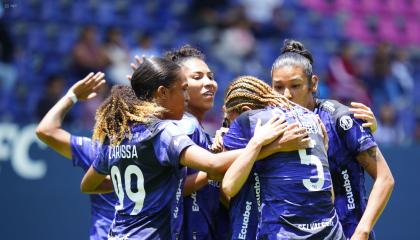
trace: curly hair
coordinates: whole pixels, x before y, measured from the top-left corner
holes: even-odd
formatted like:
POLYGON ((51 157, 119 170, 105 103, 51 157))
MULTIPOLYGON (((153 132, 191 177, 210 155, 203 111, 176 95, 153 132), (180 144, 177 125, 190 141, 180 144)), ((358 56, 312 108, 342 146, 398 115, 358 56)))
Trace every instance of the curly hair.
POLYGON ((188 59, 193 58, 197 58, 204 61, 205 57, 203 53, 199 50, 187 44, 177 49, 174 49, 165 53, 164 58, 172 61, 176 63, 180 64, 188 59))
POLYGON ((255 77, 251 76, 240 76, 235 79, 228 87, 226 92, 224 104, 227 112, 236 111, 241 114, 242 110, 242 107, 247 106, 253 109, 260 109, 264 108, 268 106, 281 106, 287 108, 291 107, 296 105, 283 96, 277 93, 267 84, 261 80, 255 77))
POLYGON ((124 138, 131 138, 131 124, 136 123, 142 123, 147 124, 154 118, 160 117, 165 110, 165 109, 154 103, 149 101, 143 101, 137 98, 133 89, 129 86, 117 85, 111 89, 111 94, 99 107, 96 112, 95 118, 96 122, 94 128, 92 139, 102 144, 107 138, 111 145, 119 145, 124 138))

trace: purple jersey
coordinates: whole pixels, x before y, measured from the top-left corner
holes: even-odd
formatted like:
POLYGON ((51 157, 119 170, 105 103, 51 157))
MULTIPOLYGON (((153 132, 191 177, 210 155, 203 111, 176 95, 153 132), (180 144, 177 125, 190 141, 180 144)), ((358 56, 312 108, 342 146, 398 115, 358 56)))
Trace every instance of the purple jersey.
POLYGON ((116 206, 116 216, 111 226, 110 239, 179 239, 179 230, 175 225, 178 221, 182 221, 182 211, 178 207, 182 200, 181 191, 185 169, 179 163, 179 159, 183 150, 194 144, 186 135, 182 134, 178 127, 171 121, 157 120, 149 125, 138 124, 132 127, 132 137, 123 141, 120 145, 114 146, 104 145, 93 164, 94 169, 102 174, 110 174, 119 202, 116 206))
MULTIPOLYGON (((249 177, 240 190, 230 201, 229 213, 230 219, 231 230, 229 233, 231 239, 256 239, 256 236, 261 209, 260 184, 258 174, 255 170, 256 166, 254 165, 249 177)), ((225 149, 229 150, 242 149, 247 145, 249 139, 245 138, 240 127, 243 124, 232 124, 228 133, 224 135, 223 142, 225 149)), ((242 121, 246 118, 238 118, 238 121, 242 121)))
MULTIPOLYGON (((226 209, 221 204, 219 200, 220 190, 220 183, 216 181, 209 181, 209 183, 199 190, 184 198, 184 214, 183 235, 185 240, 200 239, 226 239, 226 231, 220 231, 220 226, 225 226, 228 224, 227 213, 222 211, 226 209), (217 224, 224 221, 225 225, 217 224)), ((185 113, 182 120, 178 121, 177 124, 183 132, 184 134, 188 135, 193 142, 204 149, 209 149, 212 143, 211 137, 205 132, 203 128, 195 117, 189 113, 185 113)), ((197 173, 198 171, 194 169, 188 168, 186 173, 189 175, 197 173)))
POLYGON ((330 177, 327 157, 321 133, 321 128, 314 113, 297 106, 291 109, 271 108, 260 110, 248 111, 240 115, 234 123, 225 137, 227 140, 231 134, 247 142, 251 139, 257 120, 261 119, 264 124, 275 114, 284 115, 289 123, 296 122, 306 128, 312 140, 313 147, 291 152, 278 153, 256 163, 254 169, 258 173, 261 189, 261 214, 257 234, 257 239, 345 239, 332 201, 332 182, 330 177))
MULTIPOLYGON (((114 193, 108 194, 94 194, 90 195, 91 207, 91 219, 90 240, 103 240, 108 239, 108 234, 115 212, 114 207, 117 202, 117 199, 114 193)), ((86 172, 89 168, 93 162, 97 153, 97 145, 93 144, 90 138, 83 137, 77 136, 71 136, 70 143, 72 154, 72 159, 73 165, 82 168, 86 172)))
MULTIPOLYGON (((335 206, 346 237, 350 238, 354 232, 364 212, 367 202, 367 197, 364 185, 364 170, 357 161, 356 157, 359 153, 377 145, 369 129, 362 127, 363 121, 354 118, 353 114, 349 112, 347 107, 334 100, 318 100, 315 111, 320 117, 327 129, 329 137, 328 159, 334 187, 335 199, 335 206)), ((374 239, 374 232, 372 231, 369 239, 374 239)))

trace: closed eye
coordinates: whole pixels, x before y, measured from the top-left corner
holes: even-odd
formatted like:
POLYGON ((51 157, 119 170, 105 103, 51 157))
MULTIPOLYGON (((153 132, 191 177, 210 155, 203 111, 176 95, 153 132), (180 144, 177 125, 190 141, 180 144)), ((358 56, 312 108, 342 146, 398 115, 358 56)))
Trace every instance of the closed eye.
POLYGON ((207 76, 210 80, 214 80, 214 74, 211 72, 210 71, 207 75, 207 76))

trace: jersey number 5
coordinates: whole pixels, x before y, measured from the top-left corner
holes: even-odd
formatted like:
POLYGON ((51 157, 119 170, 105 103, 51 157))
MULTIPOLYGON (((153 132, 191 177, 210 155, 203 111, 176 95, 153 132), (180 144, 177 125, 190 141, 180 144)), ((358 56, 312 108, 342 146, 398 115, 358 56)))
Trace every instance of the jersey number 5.
POLYGON ((306 150, 307 149, 301 149, 300 151, 299 149, 299 154, 301 161, 301 163, 307 165, 311 165, 311 164, 316 166, 317 174, 317 176, 311 176, 311 177, 307 179, 303 179, 303 185, 310 191, 317 191, 321 189, 323 187, 324 183, 324 174, 322 165, 321 161, 317 156, 313 155, 307 155, 306 150), (315 179, 316 177, 318 179, 314 182, 310 179, 315 179))
POLYGON ((122 177, 120 171, 116 165, 111 168, 111 176, 114 188, 119 200, 120 205, 115 206, 116 210, 121 210, 123 208, 125 193, 130 200, 135 203, 135 205, 130 215, 136 215, 142 210, 144 202, 145 197, 144 180, 143 174, 141 170, 138 166, 134 165, 129 165, 125 170, 124 176, 125 190, 124 194, 122 183, 122 177), (137 180, 136 184, 137 192, 132 192, 131 185, 132 175, 136 176, 137 180))

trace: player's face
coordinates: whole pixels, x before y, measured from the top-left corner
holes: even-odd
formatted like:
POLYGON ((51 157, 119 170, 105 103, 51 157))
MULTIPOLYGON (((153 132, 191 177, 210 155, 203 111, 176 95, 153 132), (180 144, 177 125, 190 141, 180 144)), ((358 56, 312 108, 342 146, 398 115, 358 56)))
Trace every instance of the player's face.
POLYGON ((161 101, 161 105, 168 110, 165 114, 165 119, 173 119, 177 120, 181 119, 188 103, 189 98, 187 88, 188 90, 188 84, 184 74, 183 75, 181 71, 179 78, 167 89, 168 91, 167 96, 161 101))
POLYGON ((309 87, 309 83, 306 75, 305 75, 302 67, 290 66, 285 66, 274 70, 272 74, 272 86, 275 91, 283 95, 292 101, 304 107, 308 107, 313 98, 312 94, 316 91, 316 82, 314 83, 312 88, 309 87))
POLYGON ((200 114, 204 113, 208 111, 213 107, 215 94, 218 88, 218 86, 214 78, 213 74, 206 63, 199 59, 195 58, 191 58, 182 63, 184 70, 188 83, 188 93, 190 99, 188 105, 188 109, 192 114, 196 113, 200 114))

